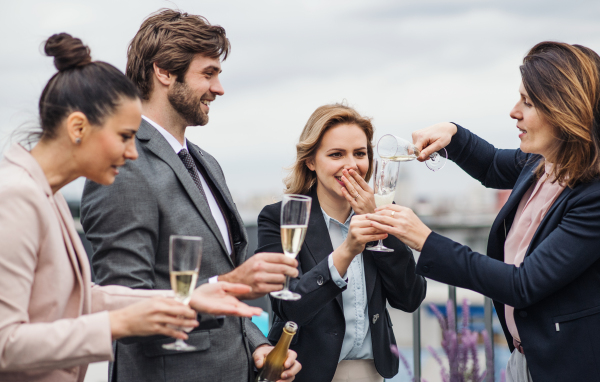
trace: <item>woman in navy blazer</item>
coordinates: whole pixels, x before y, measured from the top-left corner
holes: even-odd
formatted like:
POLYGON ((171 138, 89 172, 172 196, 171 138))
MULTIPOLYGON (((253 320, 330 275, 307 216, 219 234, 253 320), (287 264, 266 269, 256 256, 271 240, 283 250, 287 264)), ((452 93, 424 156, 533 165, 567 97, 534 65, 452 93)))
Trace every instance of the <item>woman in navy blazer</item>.
MULTIPOLYGON (((271 342, 279 340, 285 321, 292 320, 300 326, 290 348, 296 351, 303 368, 296 377, 296 381, 329 382, 334 376, 341 356, 346 364, 365 366, 372 377, 349 380, 374 381, 393 377, 398 371, 398 359, 389 348, 395 343, 391 320, 385 304, 407 312, 415 311, 425 297, 426 285, 424 277, 415 274, 415 263, 410 249, 397 239, 372 228, 364 215, 375 208, 373 192, 366 182, 372 173, 372 141, 373 131, 370 121, 345 105, 327 105, 315 110, 300 137, 297 160, 286 182, 286 193, 301 193, 312 197, 311 213, 305 240, 298 255, 299 277, 290 281, 290 289, 303 296, 297 301, 287 301, 271 298, 274 315, 274 322, 268 337, 271 342), (353 246, 348 261, 358 256, 362 266, 357 273, 347 272, 350 277, 347 288, 355 288, 361 277, 353 276, 364 271, 364 284, 366 291, 366 316, 356 321, 369 322, 365 326, 370 332, 372 352, 341 354, 346 328, 342 293, 347 289, 343 282, 338 285, 332 273, 344 274, 347 267, 332 261, 337 270, 332 270, 331 258, 347 245, 353 246), (347 239, 340 245, 333 245, 323 211, 339 222, 351 220, 347 239), (394 252, 372 252, 364 249, 366 243, 385 237, 384 244, 394 252), (343 210, 339 214, 335 207, 343 210)), ((281 202, 264 207, 258 218, 258 251, 281 252, 280 221, 281 202)))
POLYGON ((417 146, 425 147, 419 159, 423 159, 431 152, 445 146, 451 159, 470 175, 489 188, 512 189, 510 197, 499 213, 491 229, 486 256, 473 252, 469 248, 429 230, 409 209, 395 206, 380 210, 371 217, 374 226, 396 236, 421 253, 417 266, 417 273, 438 281, 476 291, 493 299, 498 315, 514 357, 524 355, 532 381, 595 381, 600 374, 600 151, 599 111, 600 89, 598 64, 600 57, 586 47, 559 43, 545 42, 537 45, 528 53, 521 68, 522 80, 521 99, 510 113, 520 130, 521 150, 500 150, 458 125, 442 123, 417 132, 413 136, 417 146), (513 224, 520 202, 536 184, 545 170, 545 162, 554 163, 551 174, 564 188, 547 210, 526 249, 524 260, 519 266, 505 263, 505 242, 513 224), (521 340, 519 352, 514 349, 513 340, 506 323, 504 305, 514 307, 514 320, 521 340))

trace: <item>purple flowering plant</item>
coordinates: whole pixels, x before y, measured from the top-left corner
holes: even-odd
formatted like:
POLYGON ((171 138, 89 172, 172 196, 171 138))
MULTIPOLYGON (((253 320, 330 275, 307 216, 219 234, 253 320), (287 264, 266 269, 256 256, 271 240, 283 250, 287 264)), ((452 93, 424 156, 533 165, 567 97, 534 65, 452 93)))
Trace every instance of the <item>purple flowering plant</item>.
MULTIPOLYGON (((491 341, 485 329, 481 333, 485 347, 486 361, 486 370, 480 371, 477 355, 477 346, 479 333, 469 330, 469 312, 468 299, 463 299, 462 324, 459 332, 456 328, 453 301, 447 301, 447 318, 443 315, 435 305, 430 304, 431 309, 437 318, 442 330, 442 340, 441 345, 448 361, 447 366, 440 355, 433 347, 429 346, 428 350, 441 367, 442 382, 483 382, 488 373, 494 376, 494 365, 491 341)), ((413 382, 415 381, 408 361, 394 346, 391 351, 399 357, 413 382)), ((427 382, 423 378, 421 382, 427 382)))

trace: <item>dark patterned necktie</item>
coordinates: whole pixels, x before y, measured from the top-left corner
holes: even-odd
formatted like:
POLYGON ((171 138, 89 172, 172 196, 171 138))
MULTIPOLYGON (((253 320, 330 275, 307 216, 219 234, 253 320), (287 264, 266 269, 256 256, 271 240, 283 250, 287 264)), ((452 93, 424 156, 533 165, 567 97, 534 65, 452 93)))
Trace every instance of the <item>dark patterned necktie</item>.
POLYGON ((193 158, 186 149, 182 149, 178 154, 179 157, 187 169, 194 182, 198 188, 201 194, 206 201, 206 196, 201 182, 199 177, 197 168, 193 158))

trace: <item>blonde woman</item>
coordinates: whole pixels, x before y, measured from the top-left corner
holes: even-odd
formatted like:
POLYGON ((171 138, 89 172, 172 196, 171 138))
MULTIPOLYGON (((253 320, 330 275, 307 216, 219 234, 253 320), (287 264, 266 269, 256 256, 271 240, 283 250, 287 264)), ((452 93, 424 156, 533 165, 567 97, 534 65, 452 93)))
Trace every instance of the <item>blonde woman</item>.
MULTIPOLYGON (((371 227, 364 214, 375 212, 373 191, 368 182, 373 170, 373 127, 370 121, 348 106, 336 104, 320 107, 312 114, 302 132, 297 147, 297 158, 286 181, 286 193, 310 195, 313 199, 310 220, 305 241, 297 258, 299 263, 299 277, 290 281, 290 289, 303 295, 299 301, 271 300, 275 317, 268 339, 273 342, 279 338, 285 321, 292 320, 299 325, 299 332, 293 339, 291 348, 296 351, 303 367, 295 381, 381 381, 398 373, 398 360, 389 350, 395 341, 386 304, 410 313, 419 306, 425 295, 426 283, 423 277, 415 275, 415 263, 410 249, 397 239, 371 227), (385 238, 384 244, 395 251, 390 253, 365 251, 366 243, 385 238)), ((258 219, 258 251, 282 252, 279 223, 281 202, 264 207, 258 219)))

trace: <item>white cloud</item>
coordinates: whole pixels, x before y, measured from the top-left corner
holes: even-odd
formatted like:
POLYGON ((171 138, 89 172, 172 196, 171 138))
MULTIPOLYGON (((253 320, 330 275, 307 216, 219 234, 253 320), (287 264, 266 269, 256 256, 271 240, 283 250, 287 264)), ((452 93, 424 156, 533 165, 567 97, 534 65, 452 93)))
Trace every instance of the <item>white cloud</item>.
MULTIPOLYGON (((212 104, 211 121, 206 127, 189 128, 188 136, 217 157, 224 169, 233 193, 243 197, 268 190, 281 190, 282 168, 293 162, 295 141, 312 111, 322 104, 346 100, 363 114, 373 117, 379 135, 392 132, 409 138, 411 131, 439 121, 450 120, 461 123, 502 147, 516 147, 518 143, 508 112, 516 100, 519 77, 518 67, 527 50, 542 40, 553 39, 582 44, 600 52, 600 5, 593 1, 448 1, 444 0, 426 1, 281 1, 273 0, 208 2, 187 0, 174 2, 183 11, 205 15, 210 22, 224 26, 233 46, 232 54, 223 65, 222 80, 227 94, 212 104)), ((124 70, 127 45, 146 16, 162 7, 173 7, 173 2, 154 0, 45 2, 47 1, 11 1, 0 16, 0 33, 3 37, 0 64, 0 138, 24 121, 35 121, 36 103, 42 88, 54 71, 51 60, 40 54, 40 43, 51 34, 64 31, 81 38, 91 47, 93 57, 113 64, 124 70)), ((410 165, 417 193, 462 193, 471 181, 456 168, 449 167, 434 175, 415 162, 410 165)))

